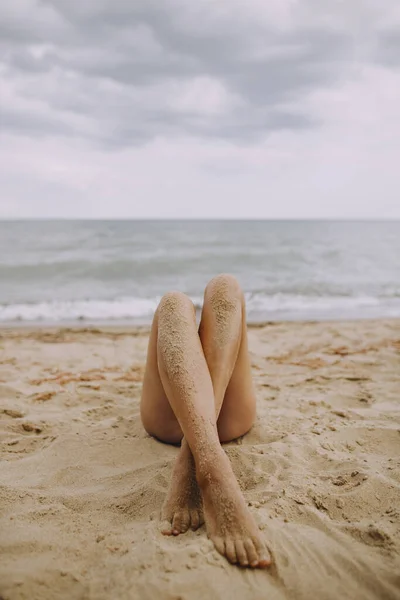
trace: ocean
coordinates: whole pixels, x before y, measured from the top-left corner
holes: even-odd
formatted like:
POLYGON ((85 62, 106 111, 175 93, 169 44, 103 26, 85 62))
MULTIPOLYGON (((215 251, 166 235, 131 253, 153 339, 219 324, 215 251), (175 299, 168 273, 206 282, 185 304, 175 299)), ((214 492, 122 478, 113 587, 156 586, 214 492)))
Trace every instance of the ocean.
POLYGON ((400 317, 400 222, 261 221, 54 221, 0 221, 0 323, 38 323, 115 322, 149 323, 161 296, 168 290, 180 290, 190 295, 197 307, 201 306, 204 287, 214 275, 224 272, 232 273, 238 278, 245 292, 249 322, 273 320, 313 320, 382 317, 400 317))

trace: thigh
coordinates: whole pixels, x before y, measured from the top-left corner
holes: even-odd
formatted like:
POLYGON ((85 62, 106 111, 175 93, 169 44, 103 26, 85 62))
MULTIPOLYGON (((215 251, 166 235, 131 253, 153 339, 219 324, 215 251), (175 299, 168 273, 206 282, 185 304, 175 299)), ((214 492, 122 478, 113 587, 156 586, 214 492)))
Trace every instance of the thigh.
POLYGON ((254 423, 256 412, 256 399, 252 376, 251 363, 248 347, 248 343, 246 317, 245 304, 243 299, 242 322, 242 329, 240 346, 233 372, 225 393, 224 399, 217 423, 219 435, 221 442, 227 442, 239 437, 247 433, 254 423))
POLYGON ((183 436, 180 426, 170 405, 162 384, 159 373, 157 355, 158 321, 158 309, 154 317, 150 333, 146 365, 142 389, 141 402, 140 406, 142 423, 146 431, 151 435, 167 443, 175 444, 180 443, 183 436))

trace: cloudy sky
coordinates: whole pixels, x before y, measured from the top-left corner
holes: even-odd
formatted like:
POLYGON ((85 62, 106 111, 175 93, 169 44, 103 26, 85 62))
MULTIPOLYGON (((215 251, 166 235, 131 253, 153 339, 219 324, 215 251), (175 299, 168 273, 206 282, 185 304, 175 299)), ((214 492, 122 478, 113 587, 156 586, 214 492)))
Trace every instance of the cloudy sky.
POLYGON ((0 3, 0 217, 169 217, 294 218, 301 217, 400 218, 400 0, 217 0, 14 0, 0 3))

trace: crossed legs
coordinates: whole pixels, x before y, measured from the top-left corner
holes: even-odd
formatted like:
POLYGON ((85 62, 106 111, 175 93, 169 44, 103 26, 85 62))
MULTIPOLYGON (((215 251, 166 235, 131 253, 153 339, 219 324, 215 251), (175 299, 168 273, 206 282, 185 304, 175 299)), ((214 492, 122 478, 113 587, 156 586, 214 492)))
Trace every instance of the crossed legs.
POLYGON ((163 533, 177 535, 191 529, 197 529, 205 519, 208 534, 219 552, 227 557, 230 562, 253 567, 264 567, 270 564, 270 559, 257 527, 248 509, 232 470, 230 462, 220 444, 246 434, 253 424, 255 415, 255 402, 247 344, 247 334, 243 293, 234 277, 222 275, 213 279, 206 288, 200 326, 197 331, 194 306, 188 297, 178 292, 170 292, 163 297, 156 312, 151 331, 142 393, 141 414, 144 427, 153 436, 165 442, 175 444, 182 442, 174 468, 170 488, 162 510, 163 533))

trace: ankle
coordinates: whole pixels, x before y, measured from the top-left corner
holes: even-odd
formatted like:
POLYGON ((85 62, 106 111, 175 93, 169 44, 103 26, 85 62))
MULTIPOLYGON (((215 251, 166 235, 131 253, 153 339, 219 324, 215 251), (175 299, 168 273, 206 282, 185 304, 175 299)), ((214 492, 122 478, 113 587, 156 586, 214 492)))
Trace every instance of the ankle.
POLYGON ((192 452, 191 452, 190 448, 185 440, 183 440, 176 461, 177 464, 183 465, 187 465, 191 470, 195 470, 195 463, 192 452))
POLYGON ((229 460, 221 446, 219 447, 198 458, 196 461, 196 477, 199 487, 203 489, 214 483, 221 478, 226 471, 231 468, 229 460))
POLYGON ((179 455, 179 456, 187 458, 193 457, 189 446, 185 438, 183 438, 181 444, 179 455))

